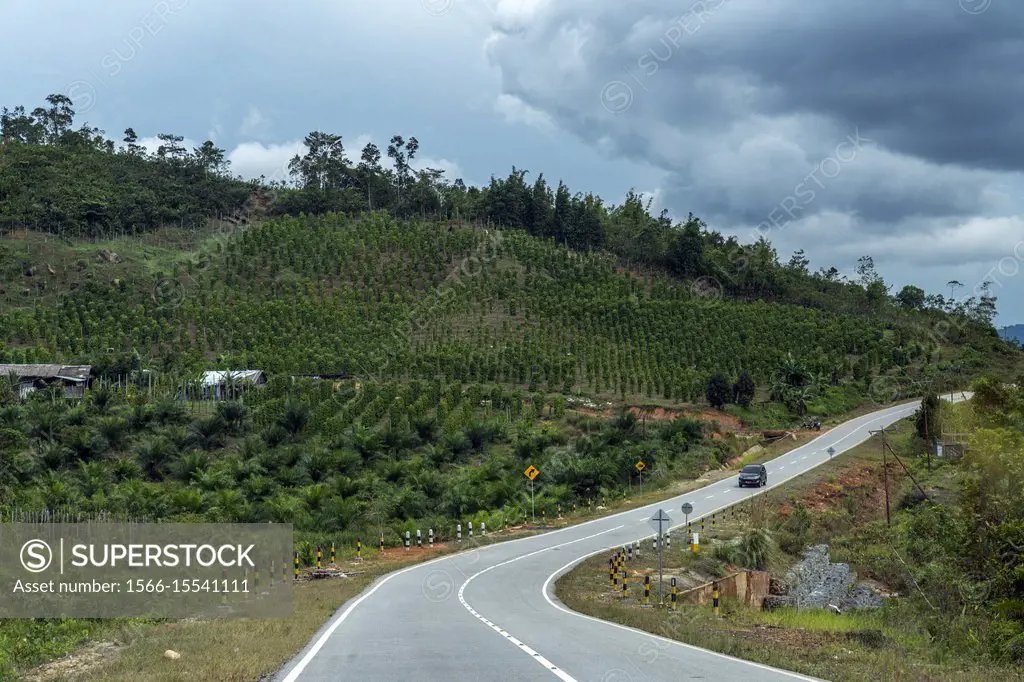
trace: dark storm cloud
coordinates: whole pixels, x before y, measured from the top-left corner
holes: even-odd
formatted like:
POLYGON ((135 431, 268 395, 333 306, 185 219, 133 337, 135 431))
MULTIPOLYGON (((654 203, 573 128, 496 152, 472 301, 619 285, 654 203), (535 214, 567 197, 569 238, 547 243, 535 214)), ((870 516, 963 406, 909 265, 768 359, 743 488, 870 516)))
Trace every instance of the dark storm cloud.
POLYGON ((782 13, 778 25, 768 27, 754 40, 727 41, 719 56, 738 65, 778 93, 777 111, 807 110, 818 112, 849 125, 858 125, 889 149, 940 162, 1004 170, 1021 170, 1024 155, 1024 3, 994 0, 982 14, 970 15, 956 2, 946 0, 869 3, 836 0, 820 4, 829 11, 816 13, 810 21, 784 21, 790 13, 782 13))
POLYGON ((683 5, 667 0, 639 4, 599 1, 524 2, 511 23, 515 30, 492 37, 488 54, 501 71, 506 90, 551 116, 568 129, 614 154, 644 160, 667 171, 663 200, 671 209, 723 216, 730 223, 759 224, 780 205, 787 207, 789 222, 827 211, 848 215, 862 223, 862 233, 889 233, 906 220, 968 218, 989 213, 992 184, 1004 180, 999 171, 1016 170, 1024 163, 1024 76, 1024 45, 1018 35, 1024 24, 1024 5, 997 0, 963 0, 970 13, 955 0, 898 0, 875 4, 844 0, 813 4, 794 0, 705 0, 683 5), (838 148, 852 135, 862 140, 855 153, 838 148))

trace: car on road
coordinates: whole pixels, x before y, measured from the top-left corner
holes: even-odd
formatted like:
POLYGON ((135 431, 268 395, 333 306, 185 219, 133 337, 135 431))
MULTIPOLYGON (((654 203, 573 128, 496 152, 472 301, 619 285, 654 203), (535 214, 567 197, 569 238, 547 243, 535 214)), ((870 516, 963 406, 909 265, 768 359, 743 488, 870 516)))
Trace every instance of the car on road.
POLYGON ((762 464, 751 464, 743 467, 739 475, 739 487, 744 487, 748 486, 757 487, 761 487, 767 485, 767 472, 766 467, 762 464))

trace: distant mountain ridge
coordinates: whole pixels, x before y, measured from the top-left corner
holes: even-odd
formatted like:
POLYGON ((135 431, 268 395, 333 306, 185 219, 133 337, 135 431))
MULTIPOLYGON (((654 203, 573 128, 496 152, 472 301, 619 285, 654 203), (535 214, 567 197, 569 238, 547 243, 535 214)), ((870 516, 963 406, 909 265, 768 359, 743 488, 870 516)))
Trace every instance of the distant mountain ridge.
POLYGON ((1005 339, 1015 339, 1024 344, 1024 324, 1017 324, 1005 327, 999 330, 999 335, 1005 339))

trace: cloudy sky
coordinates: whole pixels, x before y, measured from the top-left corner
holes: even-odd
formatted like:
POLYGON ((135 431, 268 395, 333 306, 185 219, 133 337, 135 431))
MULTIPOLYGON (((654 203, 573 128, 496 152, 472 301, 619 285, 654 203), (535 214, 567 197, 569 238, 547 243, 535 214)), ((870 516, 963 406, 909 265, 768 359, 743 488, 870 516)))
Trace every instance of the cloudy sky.
POLYGON ((515 165, 619 202, 630 187, 646 193, 679 218, 692 210, 714 228, 749 241, 764 234, 784 258, 803 247, 816 267, 833 265, 851 274, 858 257, 870 253, 886 280, 897 287, 912 282, 948 296, 947 280, 964 282, 956 297, 971 295, 986 278, 999 299, 1000 323, 1024 322, 1024 38, 1024 5, 1017 0, 825 0, 813 4, 800 0, 445 0, 329 1, 123 0, 83 3, 72 0, 6 0, 4 41, 0 49, 3 104, 34 107, 50 92, 68 92, 85 119, 116 137, 130 125, 143 137, 171 131, 197 142, 210 138, 229 151, 235 173, 279 179, 304 134, 316 128, 342 134, 353 158, 368 139, 382 145, 395 133, 421 140, 421 167, 434 166, 478 185, 515 165))

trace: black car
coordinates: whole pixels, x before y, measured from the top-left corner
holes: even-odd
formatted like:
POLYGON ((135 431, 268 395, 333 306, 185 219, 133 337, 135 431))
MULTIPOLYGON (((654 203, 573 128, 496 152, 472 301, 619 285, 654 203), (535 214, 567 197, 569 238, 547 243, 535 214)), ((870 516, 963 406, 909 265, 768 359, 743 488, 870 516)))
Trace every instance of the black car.
POLYGON ((753 486, 754 487, 761 487, 767 485, 767 471, 765 466, 761 464, 751 464, 743 467, 739 475, 739 487, 753 486))

